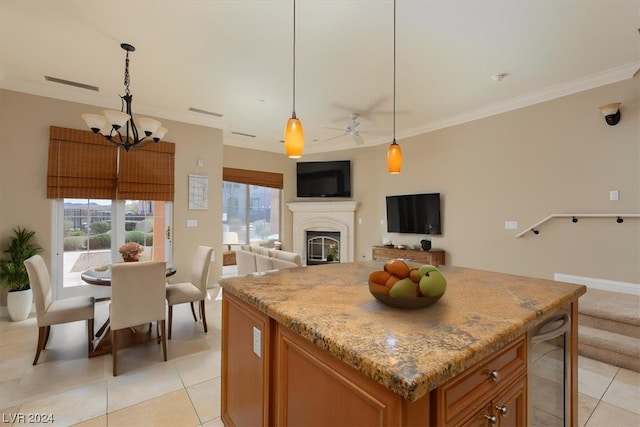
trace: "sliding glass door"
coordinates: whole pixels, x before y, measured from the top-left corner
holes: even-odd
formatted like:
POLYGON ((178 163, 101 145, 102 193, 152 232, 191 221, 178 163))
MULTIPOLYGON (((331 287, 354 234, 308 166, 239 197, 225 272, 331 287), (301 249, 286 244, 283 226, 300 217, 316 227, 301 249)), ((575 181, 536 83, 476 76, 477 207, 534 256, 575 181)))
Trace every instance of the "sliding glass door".
POLYGON ((111 290, 107 287, 89 285, 81 280, 81 273, 88 269, 123 261, 117 249, 126 242, 134 241, 144 246, 141 260, 155 260, 172 261, 172 239, 171 224, 172 202, 135 200, 119 201, 92 199, 58 199, 53 201, 53 215, 52 222, 54 255, 52 263, 53 291, 56 299, 80 295, 92 295, 97 298, 108 297, 111 290))

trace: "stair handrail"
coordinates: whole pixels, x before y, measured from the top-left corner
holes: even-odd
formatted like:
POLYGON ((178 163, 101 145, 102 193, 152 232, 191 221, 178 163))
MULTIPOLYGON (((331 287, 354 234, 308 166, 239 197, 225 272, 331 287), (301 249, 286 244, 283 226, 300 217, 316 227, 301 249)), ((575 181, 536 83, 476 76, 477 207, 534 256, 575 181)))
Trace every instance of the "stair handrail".
POLYGON ((574 223, 578 222, 578 218, 588 217, 597 218, 601 218, 608 217, 617 218, 616 222, 620 223, 624 222, 624 218, 629 218, 640 217, 640 213, 604 213, 600 214, 552 214, 537 222, 516 235, 516 238, 519 238, 529 232, 532 232, 537 235, 539 231, 536 227, 554 218, 571 218, 574 223))

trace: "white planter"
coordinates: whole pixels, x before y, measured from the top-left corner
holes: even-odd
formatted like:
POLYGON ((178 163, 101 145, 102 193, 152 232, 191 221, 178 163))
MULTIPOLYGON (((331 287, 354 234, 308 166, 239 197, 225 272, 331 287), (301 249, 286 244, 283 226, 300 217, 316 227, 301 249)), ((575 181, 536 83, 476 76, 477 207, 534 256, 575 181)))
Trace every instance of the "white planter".
POLYGON ((11 321, 20 321, 24 320, 28 317, 31 310, 33 295, 31 289, 9 292, 7 294, 7 307, 11 321))

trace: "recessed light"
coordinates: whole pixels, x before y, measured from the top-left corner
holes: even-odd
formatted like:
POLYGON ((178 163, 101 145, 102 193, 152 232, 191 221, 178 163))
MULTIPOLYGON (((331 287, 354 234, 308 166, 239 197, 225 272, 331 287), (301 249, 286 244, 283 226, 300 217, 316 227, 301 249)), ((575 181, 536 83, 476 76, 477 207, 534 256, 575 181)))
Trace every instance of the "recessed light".
POLYGON ((491 76, 491 78, 492 80, 498 82, 502 81, 505 78, 510 74, 507 73, 501 73, 491 76))

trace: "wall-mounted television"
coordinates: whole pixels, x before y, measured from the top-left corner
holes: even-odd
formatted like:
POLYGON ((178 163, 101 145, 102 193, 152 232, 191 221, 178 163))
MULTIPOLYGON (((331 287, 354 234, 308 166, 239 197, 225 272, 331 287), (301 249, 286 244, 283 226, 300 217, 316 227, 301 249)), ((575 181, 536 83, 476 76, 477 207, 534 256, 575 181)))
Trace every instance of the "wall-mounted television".
POLYGON ((428 234, 437 235, 442 234, 440 212, 440 193, 396 195, 386 197, 387 221, 387 231, 399 233, 428 234))
POLYGON ((351 164, 350 160, 340 160, 338 161, 324 161, 300 162, 296 163, 297 171, 296 175, 297 179, 297 197, 337 197, 346 198, 351 197, 351 164))

